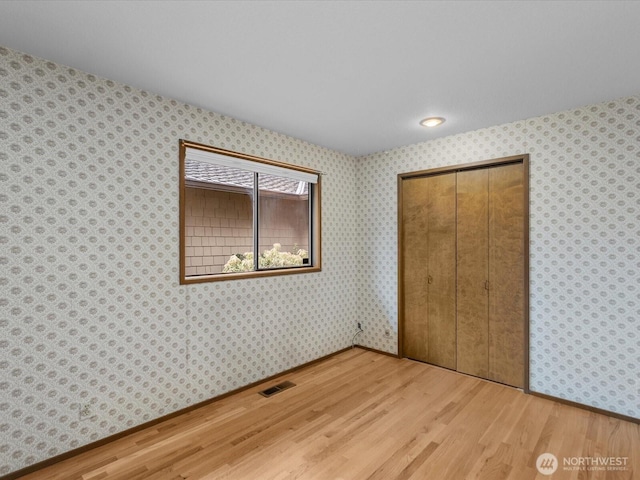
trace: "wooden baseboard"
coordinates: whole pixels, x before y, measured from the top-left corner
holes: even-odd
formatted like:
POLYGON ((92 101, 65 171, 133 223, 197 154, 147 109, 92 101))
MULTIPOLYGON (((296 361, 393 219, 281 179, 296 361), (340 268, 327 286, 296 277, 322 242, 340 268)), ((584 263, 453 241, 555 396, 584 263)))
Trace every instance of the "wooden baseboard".
POLYGON ((399 355, 379 350, 373 348, 360 345, 354 345, 354 348, 358 348, 362 349, 376 353, 393 357, 394 358, 401 358, 399 355))
POLYGON ((640 419, 595 407, 575 402, 561 398, 537 392, 531 391, 529 393, 534 396, 557 402, 563 404, 600 414, 636 424, 640 424, 640 419))
POLYGON ((346 351, 353 347, 348 347, 319 358, 259 380, 255 382, 187 407, 107 437, 42 461, 0 477, 0 480, 14 480, 70 458, 115 441, 127 436, 202 407, 252 388, 263 383, 323 361, 346 351))

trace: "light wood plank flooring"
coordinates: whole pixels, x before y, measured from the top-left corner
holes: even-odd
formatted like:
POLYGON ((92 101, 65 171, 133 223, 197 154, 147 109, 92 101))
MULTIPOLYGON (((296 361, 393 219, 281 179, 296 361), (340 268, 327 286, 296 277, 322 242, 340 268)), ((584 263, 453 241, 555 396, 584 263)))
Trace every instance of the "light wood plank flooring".
POLYGON ((214 403, 22 478, 58 480, 139 479, 187 480, 338 479, 417 479, 458 480, 465 479, 512 480, 543 479, 640 479, 640 426, 522 393, 518 390, 406 359, 401 360, 356 348, 259 386, 214 403), (551 477, 538 474, 535 463, 538 454, 550 451, 563 463, 563 457, 628 457, 625 471, 564 471, 562 465, 551 477), (257 391, 287 379, 298 385, 266 399, 257 391))

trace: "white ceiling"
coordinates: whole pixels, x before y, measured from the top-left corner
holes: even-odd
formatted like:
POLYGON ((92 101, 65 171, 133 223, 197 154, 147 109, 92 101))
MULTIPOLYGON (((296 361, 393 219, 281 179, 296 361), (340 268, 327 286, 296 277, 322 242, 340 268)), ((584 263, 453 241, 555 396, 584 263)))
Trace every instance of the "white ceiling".
POLYGON ((137 87, 353 155, 361 155, 443 136, 640 93, 640 2, 596 1, 471 1, 467 2, 413 1, 15 1, 0 1, 0 44, 137 87), (429 115, 445 116, 447 123, 436 129, 425 130, 417 122, 429 115))

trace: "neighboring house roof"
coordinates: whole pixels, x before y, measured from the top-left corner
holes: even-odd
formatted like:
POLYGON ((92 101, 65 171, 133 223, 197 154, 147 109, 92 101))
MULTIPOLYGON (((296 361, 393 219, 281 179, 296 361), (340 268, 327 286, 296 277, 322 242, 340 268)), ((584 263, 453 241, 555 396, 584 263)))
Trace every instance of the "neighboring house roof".
MULTIPOLYGON (((253 189, 253 172, 224 166, 195 161, 187 159, 185 162, 185 179, 191 181, 253 189)), ((259 174, 260 190, 264 190, 289 194, 306 195, 308 192, 308 183, 295 180, 261 173, 259 174)))

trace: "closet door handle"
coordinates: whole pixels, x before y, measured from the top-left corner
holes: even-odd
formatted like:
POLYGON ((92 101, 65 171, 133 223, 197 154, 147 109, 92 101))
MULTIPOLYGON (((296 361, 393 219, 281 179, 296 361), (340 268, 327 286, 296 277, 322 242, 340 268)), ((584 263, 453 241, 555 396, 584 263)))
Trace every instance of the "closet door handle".
POLYGON ((489 282, 490 281, 486 280, 484 286, 485 290, 489 291, 487 290, 489 290, 489 282))
POLYGON ((433 277, 430 275, 428 275, 428 280, 427 278, 428 284, 432 284, 433 282, 433 277))

